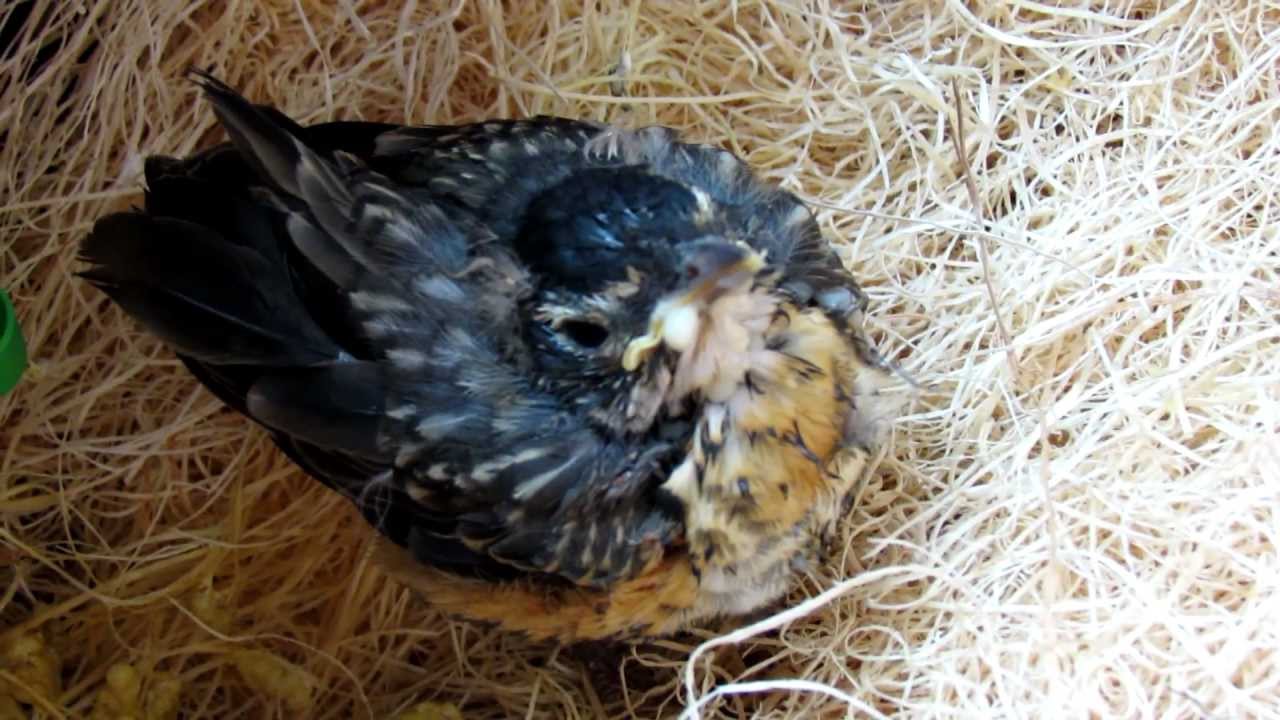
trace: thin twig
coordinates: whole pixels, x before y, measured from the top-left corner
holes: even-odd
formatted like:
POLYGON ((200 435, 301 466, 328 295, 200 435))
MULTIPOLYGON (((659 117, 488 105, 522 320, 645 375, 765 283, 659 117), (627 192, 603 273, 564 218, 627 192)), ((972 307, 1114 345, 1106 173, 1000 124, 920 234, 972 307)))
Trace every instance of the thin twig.
MULTIPOLYGON (((976 184, 971 173, 971 166, 964 140, 964 107, 957 80, 953 80, 952 84, 955 101, 955 122, 951 136, 961 167, 962 175, 976 217, 984 231, 989 231, 984 216, 976 184)), ((976 235, 977 248, 984 281, 990 298, 999 336, 1015 378, 1019 376, 1019 365, 1013 349, 1009 332, 1006 325, 990 271, 989 250, 984 236, 976 235)))

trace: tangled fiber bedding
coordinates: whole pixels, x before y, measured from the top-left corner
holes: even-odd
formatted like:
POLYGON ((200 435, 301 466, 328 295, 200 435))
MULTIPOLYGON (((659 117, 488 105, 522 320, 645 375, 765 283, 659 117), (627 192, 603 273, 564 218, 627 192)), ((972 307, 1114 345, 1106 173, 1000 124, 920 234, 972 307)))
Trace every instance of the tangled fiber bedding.
POLYGON ((1280 284, 1280 134, 1280 4, 1268 0, 1036 2, 770 0, 547 3, 270 0, 203 3, 119 0, 91 3, 0 4, 11 39, 0 63, 0 281, 15 299, 34 365, 0 405, 0 717, 200 718, 801 717, 1277 717, 1280 713, 1280 284), (780 614, 735 634, 731 625, 600 655, 534 644, 443 618, 387 578, 370 556, 371 533, 349 505, 300 473, 259 432, 200 389, 170 354, 75 277, 74 245, 99 215, 138 201, 143 156, 187 153, 223 138, 182 70, 207 67, 247 94, 308 122, 342 118, 438 123, 548 113, 637 125, 659 122, 735 151, 813 204, 849 269, 870 290, 876 341, 922 384, 860 492, 831 561, 804 579, 780 614))

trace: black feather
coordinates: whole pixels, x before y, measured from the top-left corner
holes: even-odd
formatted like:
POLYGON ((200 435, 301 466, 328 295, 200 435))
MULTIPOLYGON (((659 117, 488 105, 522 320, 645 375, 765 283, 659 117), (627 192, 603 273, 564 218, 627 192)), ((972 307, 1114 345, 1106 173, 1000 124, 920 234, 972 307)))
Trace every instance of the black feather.
POLYGON ((137 213, 120 213, 101 219, 81 245, 81 256, 94 266, 80 274, 109 295, 118 304, 178 351, 211 363, 310 366, 335 361, 342 351, 319 329, 299 302, 283 266, 253 249, 232 243, 208 228, 185 220, 153 217, 137 213))
POLYGON ((244 162, 248 163, 261 179, 269 179, 294 196, 301 195, 296 172, 302 160, 303 147, 299 138, 303 130, 288 117, 272 109, 252 104, 215 77, 204 71, 192 70, 190 74, 203 91, 244 162))
POLYGON ((247 408, 251 416, 268 426, 314 445, 338 449, 361 456, 388 462, 394 459, 394 453, 378 443, 378 434, 384 414, 386 397, 385 370, 378 364, 370 362, 349 362, 322 368, 267 373, 257 379, 247 393, 247 408))
POLYGON ((550 282, 578 292, 592 292, 607 283, 626 279, 628 265, 652 276, 675 267, 678 246, 706 234, 690 220, 698 208, 693 194, 679 183, 657 176, 642 167, 609 167, 582 170, 539 194, 530 205, 516 246, 521 258, 550 282))

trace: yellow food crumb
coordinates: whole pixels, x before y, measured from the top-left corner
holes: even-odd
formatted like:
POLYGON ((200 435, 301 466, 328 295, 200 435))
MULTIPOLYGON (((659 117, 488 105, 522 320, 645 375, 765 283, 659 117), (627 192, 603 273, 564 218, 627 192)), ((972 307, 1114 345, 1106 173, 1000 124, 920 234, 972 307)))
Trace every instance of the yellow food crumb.
POLYGON ((303 669, 266 651, 246 650, 231 653, 231 660, 247 684, 257 692, 283 702, 288 709, 302 715, 311 709, 314 679, 303 669))
POLYGON ((132 665, 120 663, 111 667, 107 674, 105 686, 99 692, 89 719, 94 720, 174 720, 177 716, 180 693, 180 684, 173 676, 160 672, 149 681, 145 699, 142 690, 142 677, 132 665))
POLYGON ((15 636, 8 640, 0 651, 0 669, 12 677, 7 681, 0 679, 0 691, 5 691, 16 701, 35 705, 40 700, 54 704, 62 693, 61 664, 56 651, 48 645, 43 636, 35 632, 15 636))
POLYGON ((132 666, 125 664, 115 664, 108 670, 104 687, 98 693, 90 716, 91 720, 142 720, 141 698, 141 678, 132 666))
POLYGON ((461 712, 457 706, 450 703, 422 702, 399 715, 395 720, 464 720, 461 712))

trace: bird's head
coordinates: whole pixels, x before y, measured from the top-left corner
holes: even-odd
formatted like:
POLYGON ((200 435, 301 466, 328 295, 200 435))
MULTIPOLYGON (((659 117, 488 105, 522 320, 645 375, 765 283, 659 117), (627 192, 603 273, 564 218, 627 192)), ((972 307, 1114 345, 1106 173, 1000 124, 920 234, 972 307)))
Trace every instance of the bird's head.
POLYGON ((534 362, 542 382, 556 394, 576 404, 598 422, 618 432, 648 432, 664 409, 675 416, 685 401, 716 392, 715 386, 726 382, 719 370, 730 356, 744 357, 768 325, 776 302, 771 291, 774 276, 765 257, 742 240, 704 194, 637 168, 610 168, 577 173, 539 197, 526 213, 520 254, 539 276, 535 291, 526 306, 534 362))

